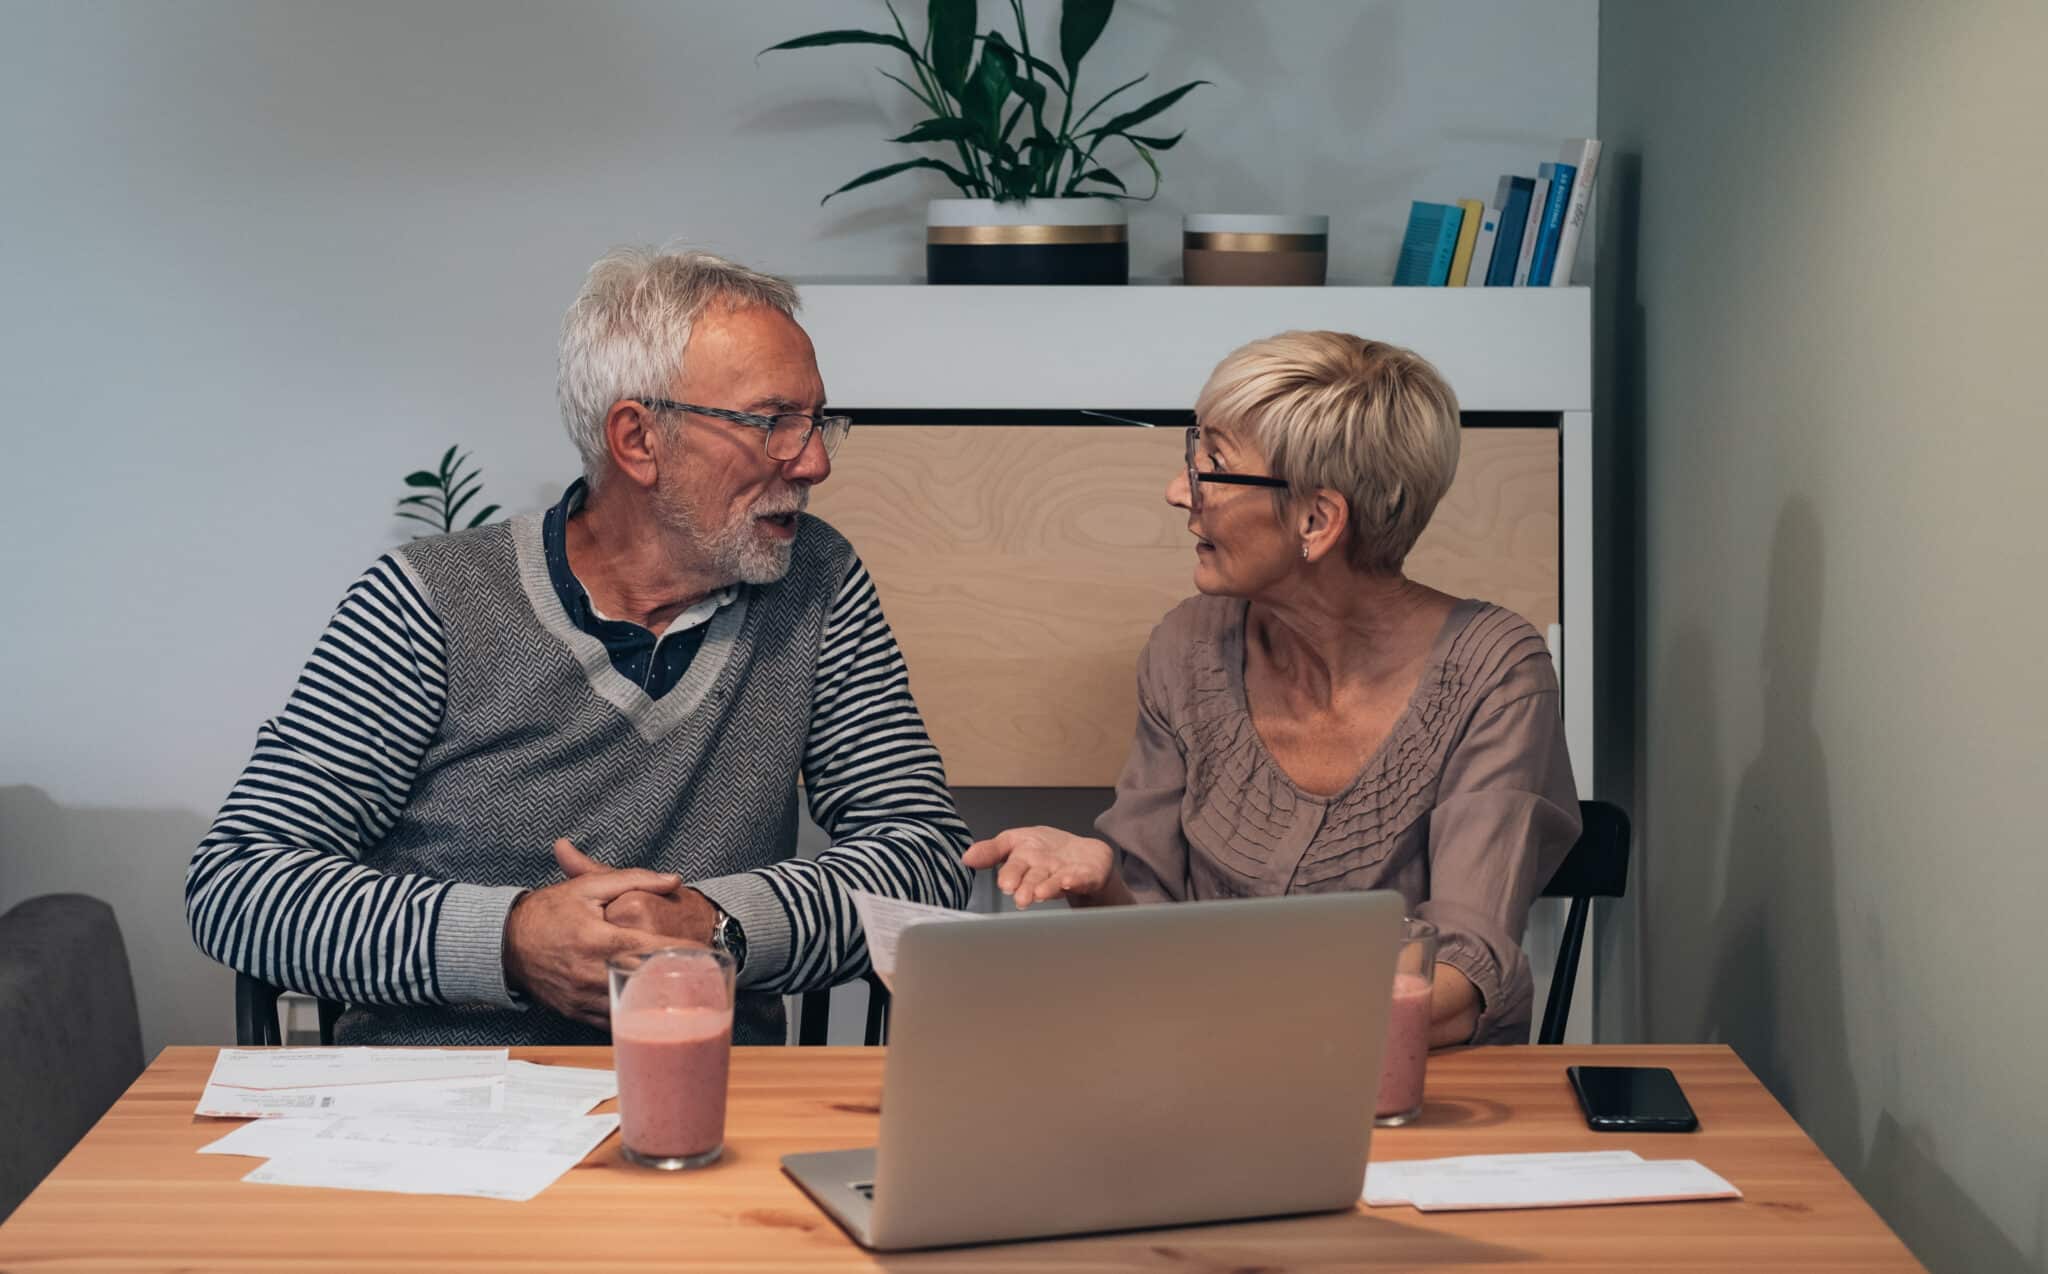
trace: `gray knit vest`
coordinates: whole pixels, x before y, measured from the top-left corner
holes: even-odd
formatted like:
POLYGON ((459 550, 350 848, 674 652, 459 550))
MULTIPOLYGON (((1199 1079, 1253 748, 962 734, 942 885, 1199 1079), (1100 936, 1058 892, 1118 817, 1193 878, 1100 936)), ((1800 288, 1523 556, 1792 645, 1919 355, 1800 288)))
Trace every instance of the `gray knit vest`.
MULTIPOLYGON (((562 879, 550 847, 562 835, 599 862, 678 873, 685 882, 752 870, 793 856, 796 841, 798 784, 825 621, 854 556, 848 542, 820 520, 803 518, 787 576, 772 585, 743 587, 739 598, 716 613, 682 681, 656 701, 614 670, 602 643, 572 626, 551 583, 543 555, 540 514, 531 514, 477 530, 413 542, 396 555, 419 583, 445 630, 447 694, 442 719, 396 824, 363 860, 378 870, 489 885, 544 887, 562 879)), ((533 1004, 521 1011, 477 1005, 413 1008, 366 1006, 352 1010, 338 1023, 337 1042, 412 1045, 603 1044, 608 1035, 533 1004)), ((744 993, 736 1014, 735 1043, 782 1043, 785 1019, 778 995, 744 993)))

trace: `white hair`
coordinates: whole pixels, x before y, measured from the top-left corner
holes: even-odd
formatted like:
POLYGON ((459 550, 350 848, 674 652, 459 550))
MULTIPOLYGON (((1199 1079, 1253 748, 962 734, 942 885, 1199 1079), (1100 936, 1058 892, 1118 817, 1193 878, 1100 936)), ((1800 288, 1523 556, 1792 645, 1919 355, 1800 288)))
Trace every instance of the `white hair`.
POLYGON ((611 406, 622 399, 666 395, 681 371, 693 324, 714 304, 739 309, 766 306, 793 317, 800 304, 794 284, 701 251, 673 252, 642 247, 614 248, 590 268, 580 293, 564 317, 559 355, 557 393, 563 422, 582 459, 585 475, 594 486, 609 460, 604 425, 611 406))

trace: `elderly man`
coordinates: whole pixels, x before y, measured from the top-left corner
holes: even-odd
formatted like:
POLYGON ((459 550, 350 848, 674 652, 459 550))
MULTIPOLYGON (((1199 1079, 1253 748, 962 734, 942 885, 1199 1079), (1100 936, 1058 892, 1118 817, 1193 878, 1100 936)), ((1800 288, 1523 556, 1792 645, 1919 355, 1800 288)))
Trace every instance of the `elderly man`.
POLYGON ((802 511, 851 423, 832 414, 791 284, 707 255, 624 250, 598 261, 564 323, 557 390, 586 475, 548 512, 410 545, 381 557, 345 594, 282 712, 259 729, 254 755, 192 860, 185 887, 189 923, 202 950, 240 971, 351 1005, 336 1029, 341 1042, 398 1044, 577 1043, 604 1039, 607 957, 682 940, 726 945, 739 961, 738 1042, 780 1042, 780 996, 856 977, 868 958, 848 889, 960 907, 972 880, 958 860, 968 838, 908 687, 904 664, 865 570, 848 541, 802 511), (833 841, 814 861, 794 858, 799 777, 813 817, 833 841))

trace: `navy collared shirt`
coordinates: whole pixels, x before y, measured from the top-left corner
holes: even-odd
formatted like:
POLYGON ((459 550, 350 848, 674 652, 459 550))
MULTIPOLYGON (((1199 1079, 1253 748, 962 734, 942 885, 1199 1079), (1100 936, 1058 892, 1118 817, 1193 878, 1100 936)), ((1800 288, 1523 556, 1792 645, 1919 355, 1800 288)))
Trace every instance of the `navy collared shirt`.
POLYGON ((582 506, 588 491, 586 480, 579 478, 569 486, 561 500, 544 515, 542 530, 543 548, 551 582, 571 623, 604 645, 615 671, 640 686, 649 697, 659 699, 680 681, 701 645, 708 623, 717 611, 737 597, 738 590, 730 587, 706 598, 679 614, 659 636, 638 624, 605 617, 594 608, 587 592, 570 567, 566 549, 566 520, 582 506))

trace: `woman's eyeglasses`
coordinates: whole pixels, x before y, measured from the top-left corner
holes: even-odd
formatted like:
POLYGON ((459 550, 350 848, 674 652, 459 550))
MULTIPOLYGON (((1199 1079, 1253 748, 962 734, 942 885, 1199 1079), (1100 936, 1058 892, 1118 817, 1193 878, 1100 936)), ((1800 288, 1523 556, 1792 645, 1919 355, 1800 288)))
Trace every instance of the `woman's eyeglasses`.
POLYGON ((1211 483, 1274 488, 1288 488, 1291 484, 1284 479, 1263 475, 1253 475, 1222 472, 1207 472, 1199 470, 1196 461, 1200 425, 1191 425, 1186 428, 1185 460, 1189 485, 1189 498, 1191 510, 1198 511, 1203 507, 1203 484, 1211 483))

